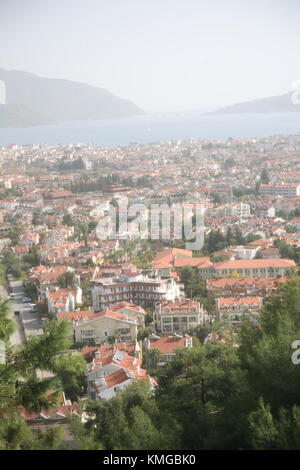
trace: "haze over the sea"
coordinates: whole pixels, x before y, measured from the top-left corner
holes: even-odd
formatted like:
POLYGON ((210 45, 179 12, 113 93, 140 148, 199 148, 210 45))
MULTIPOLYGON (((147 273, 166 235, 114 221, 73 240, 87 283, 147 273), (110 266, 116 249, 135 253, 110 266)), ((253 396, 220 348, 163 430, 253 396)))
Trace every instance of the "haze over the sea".
POLYGON ((300 133, 300 114, 296 113, 281 114, 239 114, 217 115, 206 115, 194 112, 181 113, 145 115, 121 119, 108 119, 66 122, 56 125, 22 128, 0 128, 0 146, 5 146, 11 144, 55 144, 71 142, 79 143, 95 143, 104 146, 110 146, 127 145, 132 142, 148 143, 156 141, 183 140, 193 138, 203 140, 225 140, 230 137, 236 138, 241 137, 261 137, 280 134, 295 134, 300 133))

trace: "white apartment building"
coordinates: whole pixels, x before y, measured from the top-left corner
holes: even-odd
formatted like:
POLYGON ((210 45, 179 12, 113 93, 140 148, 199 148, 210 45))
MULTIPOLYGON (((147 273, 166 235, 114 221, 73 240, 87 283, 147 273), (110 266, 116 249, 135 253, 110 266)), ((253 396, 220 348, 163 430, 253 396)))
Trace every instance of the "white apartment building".
POLYGON ((62 289, 56 288, 52 290, 46 289, 46 298, 48 306, 48 311, 54 313, 65 312, 69 312, 74 311, 78 304, 82 304, 82 290, 79 286, 75 288, 66 289, 68 288, 62 289))
POLYGON ((286 275, 288 271, 295 268, 296 264, 293 260, 287 259, 269 258, 271 259, 256 259, 234 260, 225 261, 214 264, 214 272, 213 276, 221 277, 235 273, 242 277, 267 277, 282 276, 286 275))
POLYGON ((199 302, 188 300, 181 300, 183 301, 167 302, 163 302, 156 305, 154 316, 154 322, 157 330, 163 333, 182 333, 187 332, 196 327, 203 324, 204 317, 203 308, 199 302))
POLYGON ((298 196, 300 195, 300 185, 292 183, 293 184, 277 184, 273 183, 275 184, 263 184, 260 186, 259 193, 263 195, 268 195, 275 196, 279 195, 283 197, 289 198, 293 197, 298 196))
POLYGON ((107 341, 109 337, 118 337, 120 342, 135 341, 137 338, 137 331, 138 323, 136 318, 130 317, 114 312, 108 311, 96 314, 92 314, 87 317, 74 322, 72 326, 73 330, 73 337, 75 342, 88 344, 95 342, 107 341))
POLYGON ((122 273, 118 278, 94 280, 95 287, 92 290, 92 299, 94 312, 108 309, 115 304, 123 301, 144 307, 150 306, 154 306, 156 302, 164 300, 173 301, 181 296, 181 292, 180 287, 173 278, 150 277, 140 274, 133 276, 128 276, 122 273))
POLYGON ((241 203, 235 203, 231 205, 231 214, 229 215, 235 216, 239 218, 246 218, 250 216, 250 206, 249 204, 240 202, 241 203))
POLYGON ((238 259, 251 259, 255 258, 257 252, 259 248, 259 247, 256 246, 252 247, 242 246, 238 246, 233 249, 234 253, 235 252, 238 259))

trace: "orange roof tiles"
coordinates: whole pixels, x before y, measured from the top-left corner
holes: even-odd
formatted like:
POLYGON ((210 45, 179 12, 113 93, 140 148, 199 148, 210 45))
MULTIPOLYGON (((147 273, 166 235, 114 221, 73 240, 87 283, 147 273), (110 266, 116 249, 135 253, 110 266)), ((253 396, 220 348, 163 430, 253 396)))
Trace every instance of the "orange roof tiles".
POLYGON ((105 382, 107 387, 110 388, 114 386, 118 385, 128 380, 129 378, 125 370, 121 369, 114 372, 105 376, 105 382))
POLYGON ((154 268, 161 269, 165 267, 170 267, 174 265, 175 258, 183 257, 187 257, 191 258, 192 256, 192 251, 183 249, 172 248, 167 250, 166 250, 156 253, 156 254, 153 261, 152 262, 152 267, 154 268), (170 264, 170 266, 167 265, 170 264), (159 266, 162 265, 162 267, 159 266))
POLYGON ((174 267, 184 267, 188 266, 195 267, 203 267, 201 266, 210 262, 210 258, 208 257, 197 257, 189 258, 181 257, 174 260, 174 267))
POLYGON ((83 318, 88 318, 93 315, 93 311, 91 310, 81 310, 83 311, 64 312, 58 312, 56 315, 57 320, 61 320, 65 319, 70 320, 75 320, 75 321, 79 320, 83 318))
POLYGON ((287 259, 270 258, 268 259, 260 259, 238 260, 231 260, 220 262, 215 264, 215 270, 230 269, 260 269, 272 267, 275 268, 290 268, 296 266, 294 261, 287 259))
POLYGON ((191 339, 191 337, 186 337, 180 338, 175 336, 169 337, 171 336, 165 336, 167 337, 162 337, 158 339, 150 339, 149 342, 149 349, 154 350, 152 349, 157 349, 159 350, 161 354, 174 354, 174 352, 175 348, 182 347, 186 347, 187 343, 187 340, 191 339))
POLYGON ((286 281, 288 277, 282 276, 277 277, 262 277, 252 278, 248 277, 238 278, 219 278, 221 279, 213 278, 207 280, 207 284, 208 288, 225 289, 223 288, 240 287, 248 288, 257 287, 270 288, 286 281))
POLYGON ((114 318, 114 319, 126 321, 132 321, 136 322, 137 321, 136 318, 127 316, 127 315, 115 312, 109 311, 104 311, 104 312, 93 314, 89 317, 89 320, 96 319, 94 318, 107 317, 114 318))
POLYGON ((273 240, 272 239, 260 238, 262 239, 255 240, 251 242, 250 242, 247 244, 251 246, 255 246, 272 245, 273 244, 273 240))
POLYGON ((219 308, 226 307, 231 307, 236 306, 240 307, 244 306, 248 307, 255 306, 253 307, 260 306, 262 302, 262 301, 261 297, 252 297, 248 296, 250 297, 220 297, 217 299, 217 303, 219 308))
POLYGON ((118 311, 125 308, 131 309, 140 312, 138 313, 142 313, 146 314, 145 310, 140 306, 130 303, 123 301, 125 302, 120 302, 111 306, 110 307, 110 311, 114 311, 112 312, 118 311))
POLYGON ((100 356, 103 357, 107 356, 112 356, 117 350, 123 352, 127 353, 129 355, 133 356, 135 352, 135 341, 132 341, 128 342, 124 342, 116 343, 113 345, 104 345, 96 346, 90 347, 92 346, 86 346, 81 350, 81 354, 85 357, 87 357, 93 354, 93 356, 96 351, 100 352, 100 356))
POLYGON ((29 249, 28 246, 24 245, 16 245, 11 248, 14 254, 19 255, 28 253, 29 249))

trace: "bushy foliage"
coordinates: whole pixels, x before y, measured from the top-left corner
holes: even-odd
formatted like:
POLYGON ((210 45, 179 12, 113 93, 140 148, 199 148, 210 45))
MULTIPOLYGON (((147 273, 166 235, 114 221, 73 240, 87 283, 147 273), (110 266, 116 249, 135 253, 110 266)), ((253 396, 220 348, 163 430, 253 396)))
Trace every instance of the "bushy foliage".
POLYGON ((235 332, 234 339, 221 344, 213 341, 177 351, 176 357, 164 367, 158 377, 158 386, 153 393, 146 383, 133 384, 110 400, 90 403, 88 410, 94 417, 82 428, 89 443, 89 448, 124 449, 300 449, 300 380, 299 367, 291 361, 293 340, 300 339, 300 282, 297 277, 288 281, 280 287, 278 295, 273 296, 263 305, 259 326, 246 319, 235 332))

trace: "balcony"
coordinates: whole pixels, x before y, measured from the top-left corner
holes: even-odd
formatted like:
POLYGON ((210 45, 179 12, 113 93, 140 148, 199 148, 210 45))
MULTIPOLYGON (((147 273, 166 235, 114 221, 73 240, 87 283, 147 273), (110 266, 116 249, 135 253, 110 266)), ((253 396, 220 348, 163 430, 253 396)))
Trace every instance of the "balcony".
POLYGON ((128 328, 126 329, 116 329, 116 334, 129 335, 130 333, 130 329, 128 328))
POLYGON ((81 334, 82 338, 95 338, 96 336, 96 332, 91 330, 81 330, 81 334))

